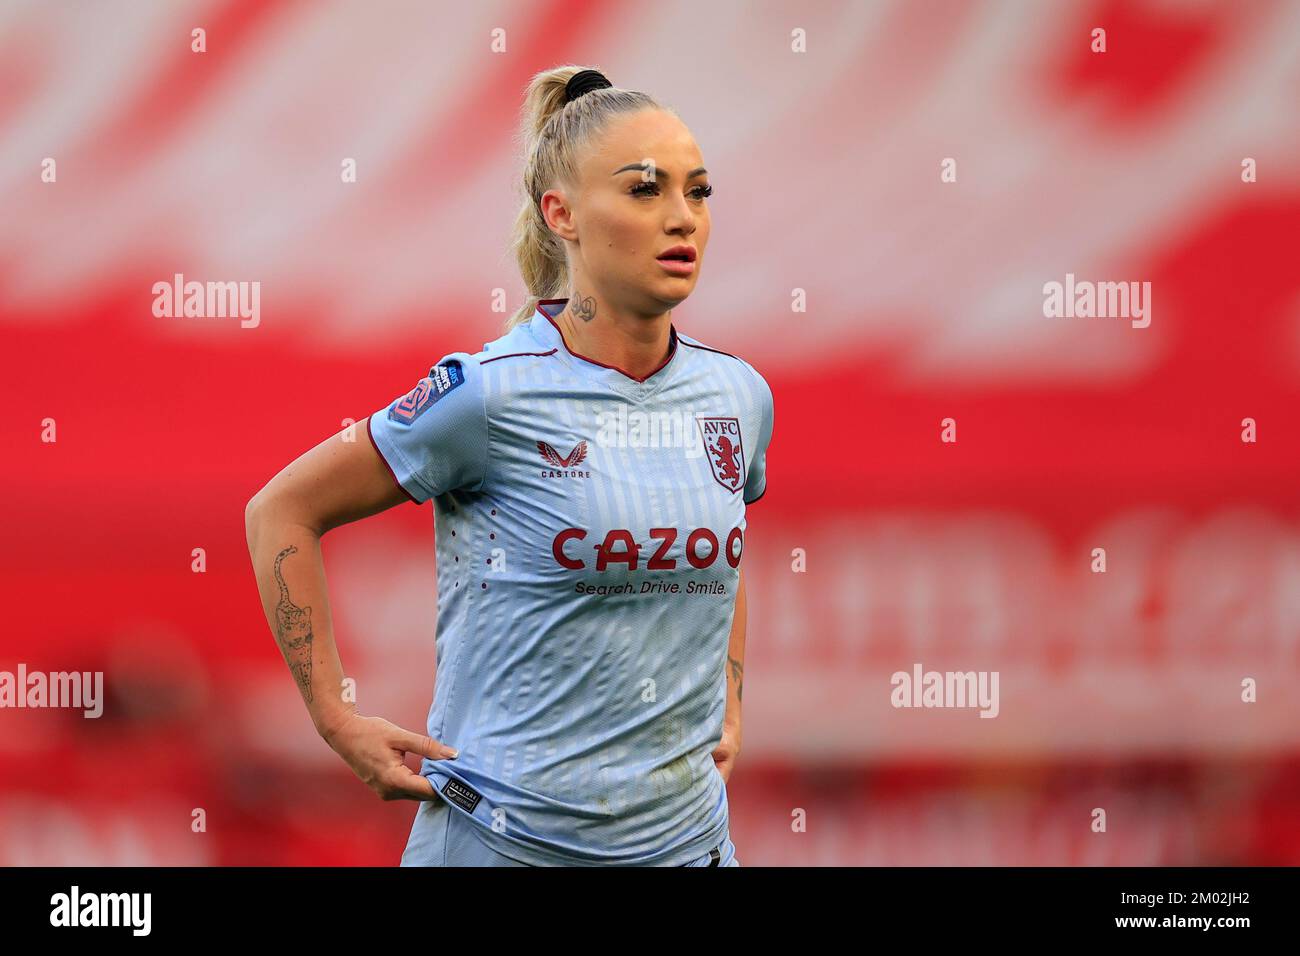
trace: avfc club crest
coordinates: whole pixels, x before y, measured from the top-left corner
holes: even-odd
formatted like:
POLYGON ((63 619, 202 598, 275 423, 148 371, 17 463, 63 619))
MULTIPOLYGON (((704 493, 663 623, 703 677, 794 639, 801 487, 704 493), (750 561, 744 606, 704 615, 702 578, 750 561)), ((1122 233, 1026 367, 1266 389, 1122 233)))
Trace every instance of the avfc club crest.
POLYGON ((746 470, 739 419, 732 417, 702 417, 697 417, 706 455, 715 479, 725 488, 733 492, 738 491, 744 484, 746 470))

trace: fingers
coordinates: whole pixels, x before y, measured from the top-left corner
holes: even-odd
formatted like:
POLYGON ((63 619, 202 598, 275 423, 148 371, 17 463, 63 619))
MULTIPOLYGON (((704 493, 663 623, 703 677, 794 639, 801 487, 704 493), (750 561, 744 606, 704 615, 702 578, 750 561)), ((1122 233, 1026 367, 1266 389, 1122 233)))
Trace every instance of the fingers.
POLYGON ((404 754, 410 753, 436 760, 455 759, 458 754, 455 748, 447 746, 426 735, 415 734, 381 718, 357 717, 351 733, 338 735, 338 751, 360 779, 385 801, 408 799, 427 801, 437 799, 437 793, 431 781, 404 763, 404 754))
POLYGON ((400 740, 400 744, 406 752, 417 753, 432 759, 455 759, 459 752, 453 748, 434 740, 429 735, 420 735, 404 731, 400 740))
POLYGON ((388 781, 388 787, 382 794, 384 800, 402 799, 425 800, 436 799, 437 795, 431 782, 423 776, 402 765, 388 781))
MULTIPOLYGON (((431 781, 398 760, 397 765, 385 782, 386 786, 379 792, 385 801, 399 799, 430 800, 438 798, 431 781)), ((398 734, 392 745, 405 753, 412 753, 435 759, 455 759, 458 753, 455 749, 434 740, 429 736, 412 733, 398 728, 398 734)))

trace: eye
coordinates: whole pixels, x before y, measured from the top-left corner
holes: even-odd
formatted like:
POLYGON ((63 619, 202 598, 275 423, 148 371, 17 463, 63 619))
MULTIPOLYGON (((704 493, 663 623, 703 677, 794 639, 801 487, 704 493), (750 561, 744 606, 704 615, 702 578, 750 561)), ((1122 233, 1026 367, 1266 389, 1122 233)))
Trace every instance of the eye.
MULTIPOLYGON (((658 184, 654 182, 641 182, 629 190, 630 194, 638 196, 652 196, 658 194, 658 184)), ((691 195, 699 201, 712 195, 714 188, 710 185, 700 185, 691 190, 691 195)))

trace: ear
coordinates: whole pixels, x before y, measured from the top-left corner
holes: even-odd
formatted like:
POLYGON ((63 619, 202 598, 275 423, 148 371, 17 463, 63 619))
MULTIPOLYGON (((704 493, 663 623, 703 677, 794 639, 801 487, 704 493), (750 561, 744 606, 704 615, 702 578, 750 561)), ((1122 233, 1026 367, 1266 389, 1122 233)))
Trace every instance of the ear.
POLYGON ((566 240, 576 240, 577 233, 572 209, 565 194, 562 189, 549 189, 541 196, 540 207, 544 219, 553 232, 566 240))

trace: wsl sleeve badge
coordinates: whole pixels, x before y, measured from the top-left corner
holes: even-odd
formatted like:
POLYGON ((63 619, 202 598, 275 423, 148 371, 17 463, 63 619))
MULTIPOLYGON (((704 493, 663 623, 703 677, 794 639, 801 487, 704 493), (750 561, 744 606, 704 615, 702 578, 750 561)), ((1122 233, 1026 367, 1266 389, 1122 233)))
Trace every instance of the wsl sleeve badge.
POLYGON ((389 420, 404 425, 410 425, 439 399, 464 382, 464 373, 459 360, 449 360, 431 368, 428 376, 424 378, 406 395, 391 406, 388 413, 389 420))

